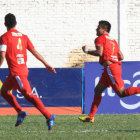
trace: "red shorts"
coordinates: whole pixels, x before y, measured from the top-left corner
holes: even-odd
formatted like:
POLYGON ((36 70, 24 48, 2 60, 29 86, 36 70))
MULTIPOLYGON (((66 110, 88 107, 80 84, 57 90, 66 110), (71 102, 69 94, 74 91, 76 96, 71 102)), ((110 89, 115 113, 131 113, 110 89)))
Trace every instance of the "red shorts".
POLYGON ((10 90, 15 89, 13 90, 18 90, 24 95, 25 94, 26 95, 32 92, 29 82, 27 78, 27 76, 15 76, 9 75, 6 79, 4 83, 3 82, 3 87, 8 88, 10 90))
POLYGON ((116 63, 112 64, 104 68, 104 72, 103 72, 101 77, 99 83, 103 84, 109 87, 110 86, 112 87, 114 91, 118 91, 119 90, 123 87, 124 87, 124 82, 122 78, 121 79, 122 70, 121 65, 116 63))

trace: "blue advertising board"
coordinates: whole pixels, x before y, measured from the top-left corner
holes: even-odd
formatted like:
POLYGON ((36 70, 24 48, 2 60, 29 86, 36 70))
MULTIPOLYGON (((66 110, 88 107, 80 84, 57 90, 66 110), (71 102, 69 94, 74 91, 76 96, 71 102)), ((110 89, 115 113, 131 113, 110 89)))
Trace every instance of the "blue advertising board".
MULTIPOLYGON (((103 97, 98 109, 97 114, 116 114, 135 113, 140 113, 140 94, 135 95, 123 98, 118 97, 116 93, 111 89, 113 88, 107 88, 102 94, 103 97)), ((85 104, 84 113, 87 114, 90 112, 90 108, 93 100, 94 94, 94 89, 100 78, 103 71, 103 68, 99 63, 95 62, 86 62, 85 65, 85 104)), ((136 61, 129 61, 127 62, 122 62, 122 77, 125 83, 125 88, 132 87, 130 86, 136 87, 140 86, 140 62, 136 61)))
MULTIPOLYGON (((31 85, 32 90, 33 94, 34 94, 42 100, 45 106, 50 107, 81 107, 82 101, 82 70, 83 72, 82 68, 56 68, 56 70, 57 74, 52 73, 48 73, 45 68, 29 68, 29 76, 28 78, 31 85)), ((12 94, 14 94, 15 95, 19 103, 22 107, 32 107, 34 106, 27 101, 25 99, 18 91, 14 91, 13 89, 12 94)), ((5 80, 7 75, 9 74, 8 69, 4 68, 2 69, 0 69, 0 81, 2 84, 5 80)), ((0 96, 0 107, 11 107, 4 99, 0 96)))

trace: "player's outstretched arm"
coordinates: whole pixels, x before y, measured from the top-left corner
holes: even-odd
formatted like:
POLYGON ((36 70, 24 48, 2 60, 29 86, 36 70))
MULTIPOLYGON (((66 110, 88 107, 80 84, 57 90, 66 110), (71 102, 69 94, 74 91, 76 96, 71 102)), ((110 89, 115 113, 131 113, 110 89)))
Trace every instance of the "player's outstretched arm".
POLYGON ((39 61, 43 63, 46 68, 46 69, 49 73, 51 71, 55 73, 56 75, 56 73, 55 69, 48 64, 44 58, 37 50, 33 49, 34 50, 30 50, 30 51, 39 61))
POLYGON ((89 50, 86 45, 82 47, 82 49, 84 53, 96 56, 102 56, 103 52, 103 47, 101 46, 96 46, 96 50, 89 50))
POLYGON ((2 65, 5 58, 6 53, 4 52, 0 52, 0 68, 1 66, 2 65))

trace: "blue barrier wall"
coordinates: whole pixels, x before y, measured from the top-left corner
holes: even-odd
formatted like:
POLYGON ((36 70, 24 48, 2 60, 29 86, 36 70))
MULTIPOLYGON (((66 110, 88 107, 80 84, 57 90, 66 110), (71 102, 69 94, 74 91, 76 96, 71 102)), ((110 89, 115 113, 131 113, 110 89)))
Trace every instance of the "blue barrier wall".
MULTIPOLYGON (((30 68, 29 71, 29 76, 28 78, 31 85, 32 91, 35 95, 39 97, 47 107, 81 107, 82 101, 82 87, 83 83, 82 78, 82 72, 83 72, 82 68, 57 68, 56 70, 57 74, 49 73, 43 68, 30 68)), ((24 98, 18 91, 13 91, 13 93, 16 97, 19 103, 22 107, 32 107, 32 105, 27 101, 24 98)), ((8 73, 8 69, 0 69, 0 79, 3 83, 8 73)), ((10 107, 10 106, 0 95, 0 107, 10 107)))
MULTIPOLYGON (((30 68, 29 71, 29 76, 28 78, 32 88, 32 92, 42 100, 46 107, 82 107, 82 110, 87 114, 89 113, 91 104, 93 100, 95 86, 98 82, 103 70, 102 66, 96 62, 86 62, 84 71, 83 72, 83 68, 58 68, 56 69, 57 73, 56 75, 52 73, 49 74, 44 68, 30 68), (85 75, 85 85, 84 82, 84 73, 85 75), (84 88, 85 90, 85 95, 84 92, 84 88)), ((140 95, 136 95, 129 97, 124 98, 120 98, 116 95, 112 89, 113 88, 108 88, 103 94, 103 95, 102 101, 97 112, 97 114, 110 114, 114 113, 118 114, 119 113, 123 114, 124 113, 140 113, 140 95)), ((130 86, 139 86, 140 82, 140 63, 138 62, 123 62, 122 65, 123 72, 122 75, 123 80, 124 79, 126 88, 130 86)), ((22 107, 32 107, 32 105, 24 99, 24 97, 17 91, 13 91, 13 93, 22 107)), ((3 83, 8 73, 9 75, 8 69, 0 69, 0 79, 3 83)), ((10 106, 0 95, 0 107, 10 107, 10 106)))
MULTIPOLYGON (((129 113, 140 113, 140 93, 139 95, 135 95, 128 97, 123 98, 119 98, 112 89, 113 88, 108 88, 103 94, 102 102, 101 103, 98 109, 97 114, 110 114, 115 113, 117 114, 122 113, 120 114, 129 113)), ((87 114, 90 112, 90 107, 92 103, 94 94, 94 90, 95 86, 98 82, 103 70, 102 71, 103 67, 101 65, 96 62, 86 62, 85 65, 85 106, 84 113, 87 114)), ((122 72, 122 77, 124 80, 125 84, 125 88, 132 86, 136 87, 139 86, 140 86, 140 62, 136 62, 134 61, 132 62, 123 62, 122 64, 123 74, 122 72)))

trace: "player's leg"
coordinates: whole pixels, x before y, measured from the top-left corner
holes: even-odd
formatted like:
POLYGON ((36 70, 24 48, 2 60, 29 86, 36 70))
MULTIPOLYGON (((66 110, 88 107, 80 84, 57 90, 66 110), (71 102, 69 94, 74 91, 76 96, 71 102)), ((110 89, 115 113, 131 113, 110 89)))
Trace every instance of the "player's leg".
POLYGON ((118 96, 122 98, 125 97, 137 94, 140 94, 140 87, 130 87, 126 89, 123 87, 116 92, 118 96))
POLYGON ((140 94, 140 87, 130 87, 126 89, 125 88, 124 92, 126 96, 132 96, 130 95, 140 94))
POLYGON ((96 87, 95 88, 94 92, 95 92, 94 98, 91 106, 90 112, 88 116, 80 117, 79 118, 80 121, 85 122, 89 122, 93 123, 95 119, 94 117, 96 112, 97 112, 98 106, 99 106, 102 99, 102 95, 101 97, 103 91, 108 87, 104 84, 98 83, 96 87))
POLYGON ((84 117, 79 117, 79 121, 80 120, 84 122, 94 122, 94 118, 95 114, 97 111, 99 105, 102 99, 102 96, 101 95, 103 91, 107 88, 109 84, 108 81, 107 68, 105 68, 104 71, 105 72, 103 72, 98 84, 97 85, 94 90, 95 93, 93 101, 91 107, 89 115, 84 117))
POLYGON ((30 85, 28 80, 26 76, 17 76, 15 77, 19 85, 19 90, 25 98, 25 99, 35 106, 45 117, 47 120, 48 129, 51 130, 54 126, 55 117, 54 113, 53 115, 51 115, 42 102, 38 97, 33 94, 32 93, 30 85))
POLYGON ((1 89, 1 96, 16 110, 18 114, 17 118, 17 122, 16 122, 15 126, 17 126, 21 125, 27 115, 27 112, 26 111, 22 111, 22 109, 20 105, 18 103, 14 95, 10 93, 10 90, 14 88, 15 86, 15 82, 16 82, 12 76, 8 76, 1 89))
POLYGON ((10 76, 8 76, 3 84, 2 88, 1 89, 1 95, 13 108, 14 106, 14 108, 17 112, 18 114, 21 110, 22 112, 22 109, 20 105, 18 103, 14 95, 10 93, 10 91, 14 85, 14 82, 12 77, 10 76))
POLYGON ((113 89, 117 94, 118 96, 122 98, 125 97, 137 94, 140 94, 140 87, 130 87, 126 89, 124 87, 124 82, 122 78, 121 79, 122 70, 120 65, 115 64, 113 65, 112 65, 108 67, 107 68, 108 76, 110 80, 111 85, 113 89))
POLYGON ((25 89, 23 93, 23 91, 20 91, 27 101, 28 101, 32 104, 44 115, 46 119, 50 119, 51 118, 51 114, 47 111, 44 105, 40 99, 38 97, 31 93, 26 93, 25 89))
POLYGON ((101 97, 103 91, 108 87, 104 84, 98 83, 98 84, 95 88, 94 92, 95 92, 94 98, 92 104, 89 115, 90 117, 94 117, 96 112, 97 112, 98 107, 102 99, 102 95, 101 97))
POLYGON ((25 88, 23 93, 23 91, 21 91, 21 92, 24 96, 26 100, 30 102, 32 104, 44 115, 47 120, 48 129, 50 130, 53 129, 55 120, 55 115, 54 114, 50 114, 50 113, 46 108, 42 102, 38 97, 31 93, 26 93, 25 88))
POLYGON ((16 82, 17 80, 17 85, 18 85, 17 87, 18 89, 25 98, 25 99, 35 106, 46 118, 47 119, 51 118, 51 114, 48 112, 46 110, 41 100, 33 94, 32 95, 32 91, 28 80, 26 76, 15 76, 16 82))
POLYGON ((122 72, 122 70, 121 65, 115 64, 115 63, 107 67, 108 80, 111 86, 115 92, 116 92, 119 97, 125 97, 126 95, 124 93, 124 89, 125 91, 124 86, 124 82, 121 76, 122 72))

